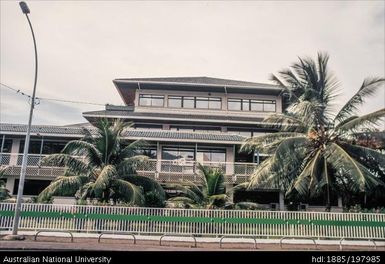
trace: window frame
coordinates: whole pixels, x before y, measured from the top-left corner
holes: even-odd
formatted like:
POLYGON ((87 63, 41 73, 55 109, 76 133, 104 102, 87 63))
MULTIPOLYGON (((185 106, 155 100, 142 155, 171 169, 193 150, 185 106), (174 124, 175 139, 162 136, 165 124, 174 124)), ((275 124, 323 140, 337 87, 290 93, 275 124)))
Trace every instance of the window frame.
POLYGON ((139 94, 138 102, 138 106, 149 107, 164 107, 165 103, 165 97, 164 95, 152 94, 139 94), (151 100, 150 101, 150 105, 145 105, 141 103, 141 99, 144 98, 151 100), (155 99, 161 99, 162 101, 162 105, 154 105, 153 100, 155 99))

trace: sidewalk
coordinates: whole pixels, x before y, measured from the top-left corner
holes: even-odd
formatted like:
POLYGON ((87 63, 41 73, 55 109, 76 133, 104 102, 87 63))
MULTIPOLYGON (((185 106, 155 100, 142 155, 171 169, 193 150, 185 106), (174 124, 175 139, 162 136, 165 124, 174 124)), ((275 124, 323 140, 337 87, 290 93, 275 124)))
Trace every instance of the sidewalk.
MULTIPOLYGON (((196 237, 197 247, 194 247, 194 241, 192 237, 163 237, 161 247, 159 243, 160 236, 152 236, 136 235, 136 244, 133 244, 133 239, 131 236, 106 234, 101 238, 101 242, 98 243, 99 234, 95 234, 73 233, 74 239, 73 244, 68 233, 53 232, 41 233, 38 237, 36 242, 33 235, 37 232, 26 231, 18 233, 26 236, 26 240, 22 241, 8 241, 2 240, 0 244, 0 250, 94 250, 99 251, 103 250, 112 251, 227 251, 231 250, 254 251, 267 251, 296 250, 339 251, 339 240, 316 240, 317 249, 312 240, 300 239, 285 239, 281 249, 279 239, 256 239, 258 249, 254 249, 254 240, 249 238, 225 238, 221 249, 219 244, 220 238, 196 237)), ((343 250, 385 251, 385 242, 376 242, 378 248, 375 249, 373 243, 368 241, 343 241, 343 250)), ((1 232, 0 240, 5 235, 10 232, 1 232)))

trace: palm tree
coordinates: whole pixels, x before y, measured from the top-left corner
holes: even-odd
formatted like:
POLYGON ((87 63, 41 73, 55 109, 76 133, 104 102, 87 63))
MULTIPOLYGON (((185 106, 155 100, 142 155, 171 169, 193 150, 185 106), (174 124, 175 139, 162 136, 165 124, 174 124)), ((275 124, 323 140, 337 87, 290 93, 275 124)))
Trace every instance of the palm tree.
POLYGON ((5 185, 4 180, 3 182, 1 178, 4 176, 6 168, 8 167, 0 167, 0 201, 6 200, 7 199, 11 197, 8 189, 5 188, 5 185))
POLYGON ((385 115, 385 108, 361 116, 357 114, 359 106, 363 104, 366 98, 374 94, 379 88, 383 88, 384 78, 367 78, 349 101, 335 114, 334 105, 338 83, 327 67, 329 58, 327 54, 319 53, 316 62, 310 58, 299 58, 299 62, 293 64, 291 68, 280 71, 278 76, 272 74, 272 80, 284 87, 290 104, 284 113, 271 115, 264 120, 267 126, 279 129, 277 133, 247 139, 241 149, 245 151, 257 151, 271 154, 270 158, 261 163, 248 184, 248 189, 252 189, 258 186, 263 186, 279 188, 288 195, 296 193, 301 196, 313 196, 326 194, 327 209, 330 209, 331 193, 353 193, 362 192, 369 193, 380 186, 385 186, 379 177, 385 173, 385 155, 371 148, 356 144, 355 138, 357 132, 364 128, 366 132, 375 131, 375 126, 385 115))
POLYGON ((198 168, 201 174, 202 178, 202 184, 201 188, 192 182, 186 182, 184 185, 180 184, 172 184, 168 185, 168 188, 178 191, 180 196, 179 196, 168 199, 168 202, 174 204, 181 205, 184 207, 191 208, 204 207, 206 208, 223 207, 228 197, 226 193, 225 181, 223 173, 220 169, 206 167, 198 163, 198 168))
POLYGON ((138 164, 147 160, 146 156, 138 155, 138 150, 146 144, 143 140, 138 140, 128 144, 123 138, 122 133, 130 126, 118 120, 111 124, 108 120, 102 119, 96 125, 97 131, 94 132, 84 128, 85 137, 80 140, 73 140, 67 143, 61 153, 48 156, 43 159, 42 163, 58 166, 65 166, 65 171, 64 175, 58 177, 45 189, 39 194, 38 201, 44 201, 55 195, 74 195, 82 201, 88 198, 95 199, 101 202, 108 202, 111 198, 115 202, 124 202, 136 205, 144 205, 146 196, 142 192, 153 191, 159 200, 165 199, 165 194, 163 188, 156 182, 150 179, 143 177, 137 177, 135 170, 138 164))

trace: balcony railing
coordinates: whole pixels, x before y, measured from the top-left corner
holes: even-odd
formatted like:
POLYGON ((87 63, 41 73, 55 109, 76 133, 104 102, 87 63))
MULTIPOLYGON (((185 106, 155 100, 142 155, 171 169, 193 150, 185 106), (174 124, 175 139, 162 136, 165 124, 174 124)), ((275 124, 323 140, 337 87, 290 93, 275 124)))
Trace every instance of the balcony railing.
MULTIPOLYGON (((149 177, 162 182, 178 182, 186 180, 197 182, 201 181, 198 165, 198 161, 174 160, 160 160, 150 159, 139 164, 136 169, 139 175, 149 177)), ((201 164, 208 167, 220 169, 224 173, 227 183, 239 183, 247 181, 254 172, 258 165, 254 163, 222 162, 202 162, 201 164)), ((61 175, 64 171, 63 167, 46 166, 41 166, 41 160, 48 155, 29 154, 27 158, 27 176, 49 176, 53 177, 61 175)), ((0 166, 3 165, 9 166, 6 173, 9 175, 19 175, 22 162, 22 154, 0 153, 0 166)))
MULTIPOLYGON (((142 163, 137 168, 138 174, 151 177, 160 181, 175 182, 186 180, 201 182, 197 161, 173 160, 157 160, 153 159, 142 163)), ((202 165, 207 167, 216 168, 220 170, 224 173, 227 183, 239 183, 247 181, 257 168, 258 164, 253 163, 211 162, 201 162, 202 165)))
MULTIPOLYGON (((63 167, 51 166, 41 166, 41 161, 44 157, 49 155, 32 154, 28 154, 27 159, 27 163, 26 176, 31 176, 56 177, 60 175, 63 175, 64 169, 63 167)), ((8 175, 12 175, 16 176, 20 175, 21 168, 23 156, 22 154, 14 153, 0 153, 0 166, 8 166, 6 173, 8 175)))

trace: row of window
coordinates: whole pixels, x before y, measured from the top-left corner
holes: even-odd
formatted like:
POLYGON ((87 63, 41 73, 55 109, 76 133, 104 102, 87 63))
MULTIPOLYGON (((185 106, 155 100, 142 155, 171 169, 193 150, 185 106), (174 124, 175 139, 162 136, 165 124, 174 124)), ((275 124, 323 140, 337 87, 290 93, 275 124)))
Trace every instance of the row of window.
POLYGON ((244 99, 239 99, 231 98, 229 99, 228 100, 228 110, 245 111, 252 111, 271 112, 275 112, 276 110, 276 101, 272 100, 264 100, 244 99))
MULTIPOLYGON (((226 153, 225 149, 204 149, 198 148, 195 154, 195 148, 181 147, 163 147, 162 149, 161 158, 164 160, 169 160, 184 159, 187 161, 192 161, 196 160, 200 162, 226 162, 226 153)), ((139 151, 139 154, 145 155, 153 159, 157 159, 157 152, 155 147, 143 149, 139 151)))
MULTIPOLYGON (((172 108, 203 109, 222 109, 222 98, 218 97, 206 97, 184 96, 168 96, 168 107, 172 108)), ((241 111, 251 111, 272 112, 276 112, 276 101, 272 100, 262 100, 246 99, 228 98, 228 110, 241 111)), ((139 94, 139 105, 143 106, 164 107, 164 95, 139 94)))

